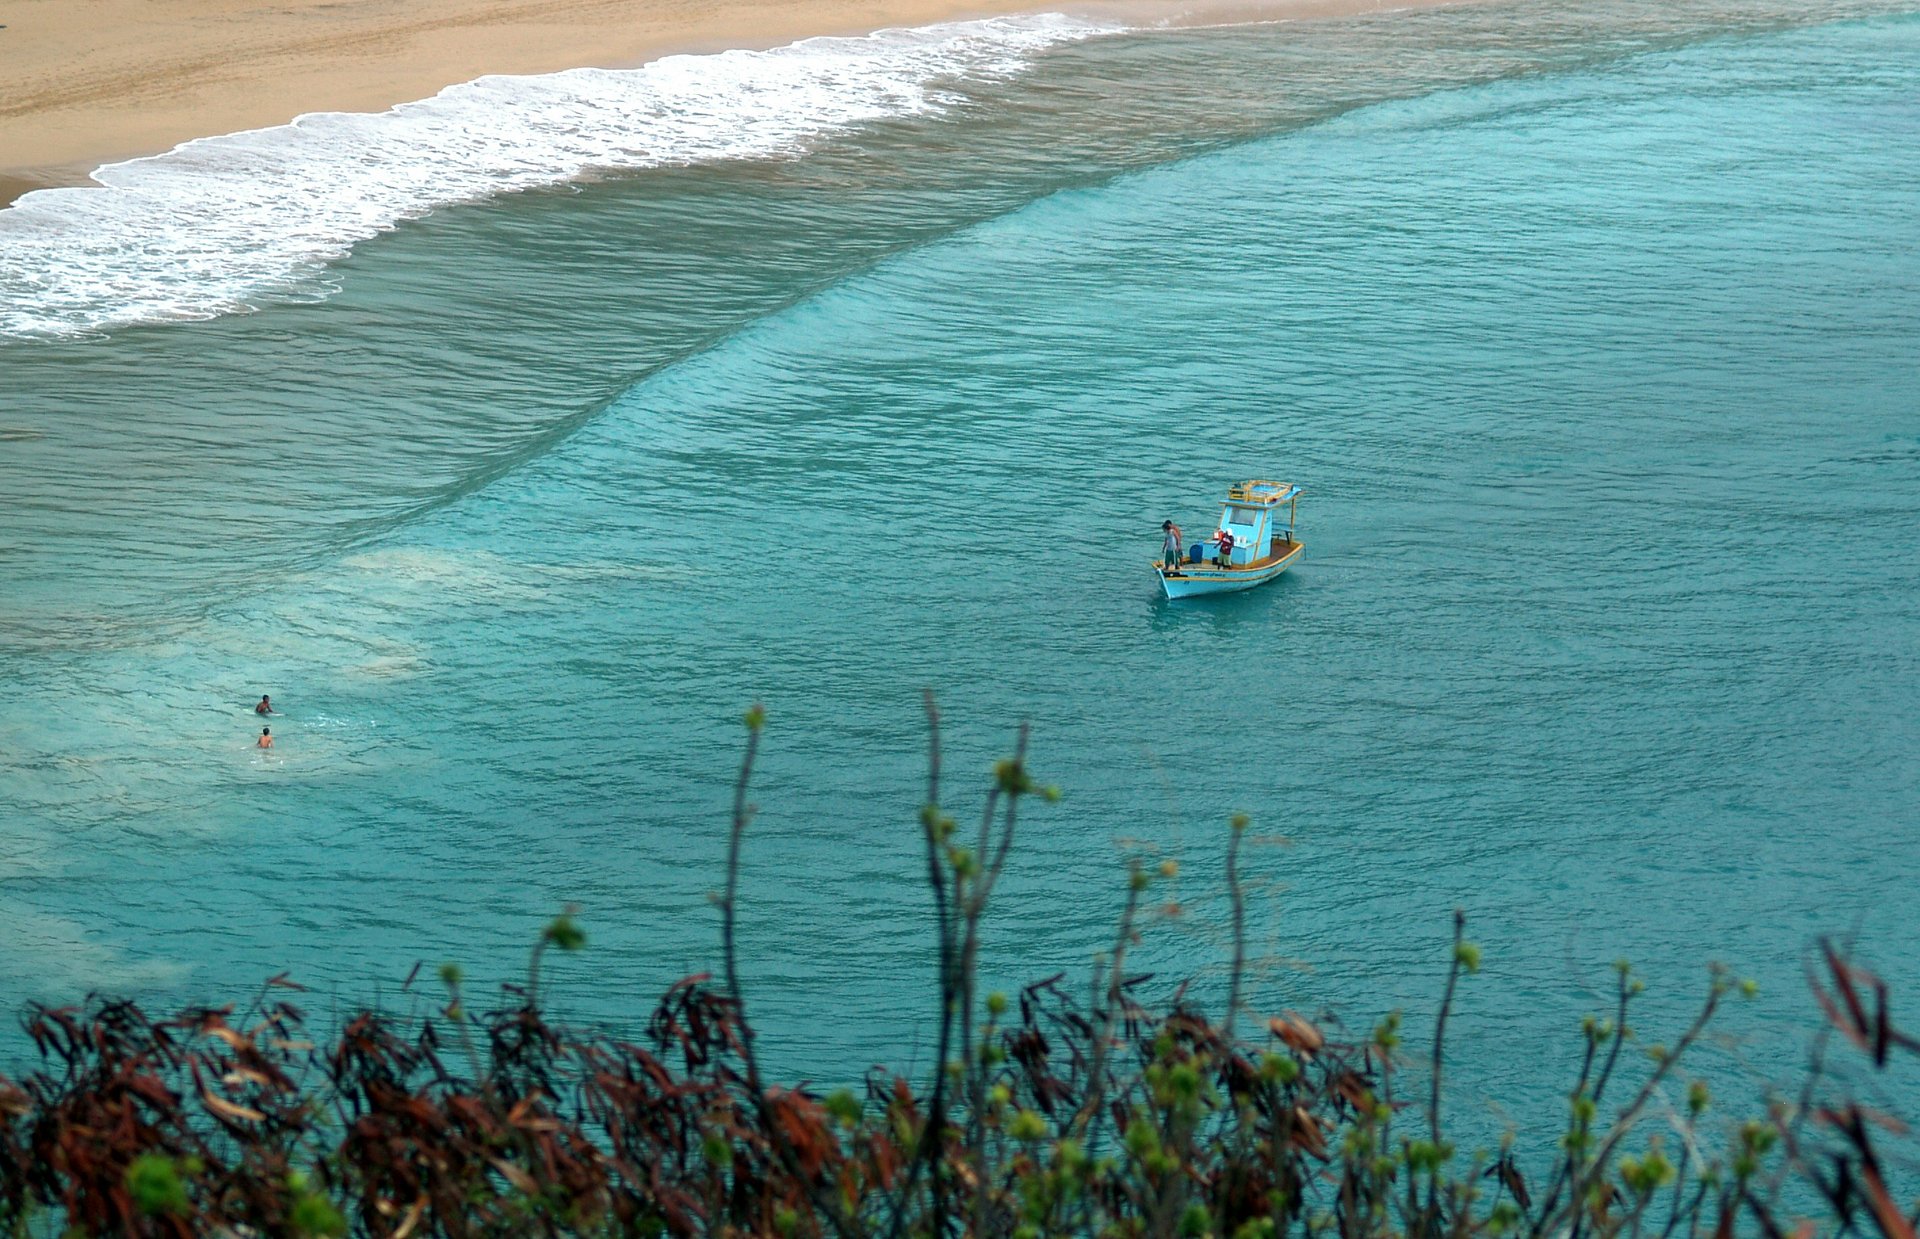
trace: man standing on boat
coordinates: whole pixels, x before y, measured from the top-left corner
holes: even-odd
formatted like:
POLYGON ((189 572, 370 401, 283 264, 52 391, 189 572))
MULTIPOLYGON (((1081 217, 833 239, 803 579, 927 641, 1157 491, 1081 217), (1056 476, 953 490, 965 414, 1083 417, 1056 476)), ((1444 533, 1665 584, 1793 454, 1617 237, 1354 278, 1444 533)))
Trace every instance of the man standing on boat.
POLYGON ((1163 547, 1164 569, 1170 572, 1176 570, 1184 558, 1183 535, 1180 527, 1169 519, 1164 521, 1162 527, 1164 536, 1163 547))
POLYGON ((1215 536, 1218 544, 1218 553, 1216 559, 1216 565, 1222 568, 1230 566, 1232 553, 1235 546, 1234 534, 1222 527, 1215 536))

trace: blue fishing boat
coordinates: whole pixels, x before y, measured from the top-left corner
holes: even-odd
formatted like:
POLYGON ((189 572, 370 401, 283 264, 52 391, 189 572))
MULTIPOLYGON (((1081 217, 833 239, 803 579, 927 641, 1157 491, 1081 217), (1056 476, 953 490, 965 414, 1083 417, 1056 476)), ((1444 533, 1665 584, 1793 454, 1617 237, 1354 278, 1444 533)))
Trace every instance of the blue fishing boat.
POLYGON ((1295 539, 1294 527, 1300 488, 1291 484, 1254 479, 1230 487, 1222 508, 1218 530, 1205 542, 1195 544, 1188 553, 1169 563, 1164 557, 1153 566, 1169 599, 1243 590, 1276 578, 1297 558, 1304 546, 1295 539))

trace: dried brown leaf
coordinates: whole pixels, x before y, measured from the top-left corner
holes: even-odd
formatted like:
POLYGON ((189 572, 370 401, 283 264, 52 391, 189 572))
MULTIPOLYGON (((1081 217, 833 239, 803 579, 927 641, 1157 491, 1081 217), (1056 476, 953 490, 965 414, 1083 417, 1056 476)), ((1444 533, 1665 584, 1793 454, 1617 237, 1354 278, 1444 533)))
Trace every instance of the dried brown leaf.
POLYGON ((203 1102, 209 1110, 219 1116, 230 1120, 263 1121, 266 1117, 261 1111, 220 1098, 209 1090, 203 1090, 201 1094, 203 1102))

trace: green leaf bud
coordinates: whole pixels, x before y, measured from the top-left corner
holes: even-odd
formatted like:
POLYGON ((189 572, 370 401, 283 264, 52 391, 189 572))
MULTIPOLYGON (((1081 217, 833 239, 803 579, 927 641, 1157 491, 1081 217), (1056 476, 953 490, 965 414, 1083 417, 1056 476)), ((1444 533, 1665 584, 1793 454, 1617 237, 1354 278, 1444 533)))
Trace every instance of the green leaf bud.
POLYGON ((1293 1059, 1285 1055, 1270 1052, 1262 1055, 1260 1069, 1262 1079, 1269 1083, 1274 1083, 1283 1085, 1292 1083, 1299 1076, 1299 1066, 1293 1059))
POLYGON ((164 1155, 149 1153, 136 1158, 128 1168, 125 1178, 126 1187, 137 1209, 144 1215, 184 1215, 191 1209, 188 1193, 174 1161, 164 1155))
POLYGON ((573 909, 568 909, 555 918, 543 931, 543 939, 560 950, 570 952, 580 950, 586 944, 586 936, 573 919, 573 909))
POLYGON ((851 1090, 844 1088, 835 1091, 828 1096, 825 1102, 825 1107, 844 1127, 853 1128, 859 1123, 863 1113, 863 1107, 851 1090))
POLYGON ((287 1213, 290 1231, 297 1236, 344 1236, 348 1230, 346 1220, 330 1201, 318 1193, 309 1191, 299 1195, 287 1213))

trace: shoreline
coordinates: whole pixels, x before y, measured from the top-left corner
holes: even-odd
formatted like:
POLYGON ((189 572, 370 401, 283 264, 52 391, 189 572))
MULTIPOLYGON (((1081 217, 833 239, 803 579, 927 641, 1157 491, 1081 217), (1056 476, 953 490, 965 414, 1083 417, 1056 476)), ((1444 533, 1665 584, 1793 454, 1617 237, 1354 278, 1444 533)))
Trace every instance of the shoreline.
POLYGON ((102 165, 158 154, 194 139, 281 125, 313 112, 379 112, 485 75, 541 74, 576 68, 631 68, 666 55, 770 48, 810 37, 866 34, 880 29, 1048 11, 1136 25, 1197 25, 1339 16, 1443 4, 1443 0, 1207 0, 1089 0, 1051 5, 1024 0, 798 0, 772 7, 734 0, 502 0, 479 7, 465 0, 297 0, 269 11, 244 0, 179 0, 156 19, 151 0, 0 0, 0 54, 10 67, 0 98, 0 208, 34 189, 89 185, 102 165))

